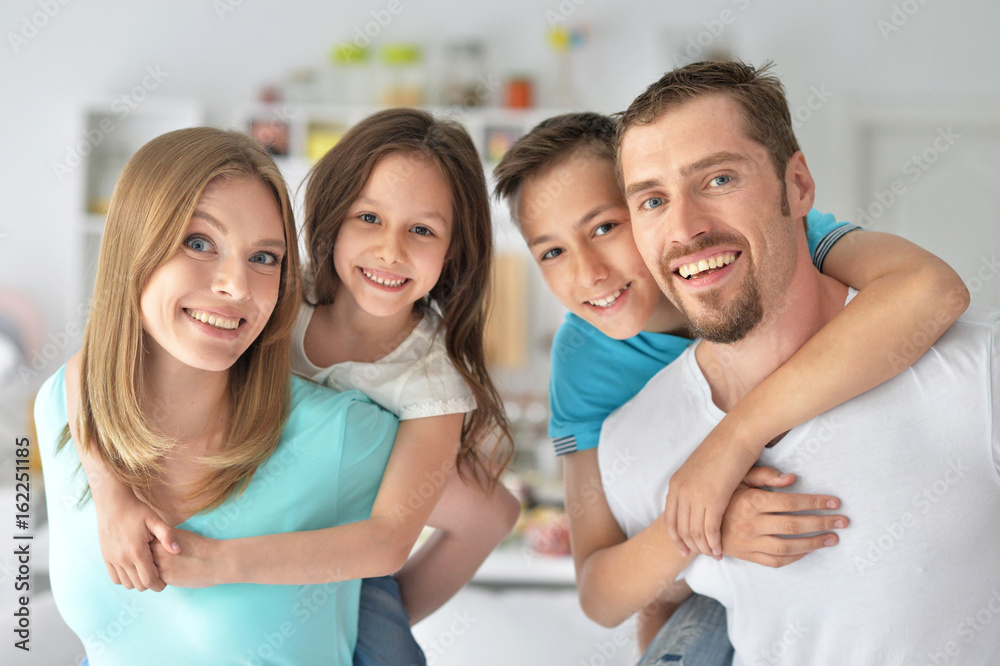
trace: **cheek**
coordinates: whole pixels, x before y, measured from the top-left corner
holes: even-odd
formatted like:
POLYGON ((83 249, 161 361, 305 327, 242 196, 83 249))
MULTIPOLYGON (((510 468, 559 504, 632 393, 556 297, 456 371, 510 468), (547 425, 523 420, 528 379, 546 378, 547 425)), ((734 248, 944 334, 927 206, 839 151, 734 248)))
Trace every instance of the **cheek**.
POLYGON ((564 306, 571 310, 576 307, 575 300, 571 298, 573 291, 573 282, 572 275, 567 268, 562 266, 555 268, 551 268, 542 271, 543 278, 550 290, 564 306))

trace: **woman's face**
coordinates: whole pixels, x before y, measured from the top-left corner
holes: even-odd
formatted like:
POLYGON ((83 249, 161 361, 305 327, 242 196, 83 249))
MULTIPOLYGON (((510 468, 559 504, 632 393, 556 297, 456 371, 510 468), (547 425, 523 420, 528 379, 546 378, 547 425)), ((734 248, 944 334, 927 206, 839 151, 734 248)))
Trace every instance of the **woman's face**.
POLYGON ((153 272, 142 292, 140 302, 143 329, 149 338, 149 354, 172 359, 195 369, 220 371, 229 369, 263 330, 277 302, 285 244, 283 223, 279 205, 266 185, 255 178, 215 179, 204 191, 184 232, 181 248, 153 272))

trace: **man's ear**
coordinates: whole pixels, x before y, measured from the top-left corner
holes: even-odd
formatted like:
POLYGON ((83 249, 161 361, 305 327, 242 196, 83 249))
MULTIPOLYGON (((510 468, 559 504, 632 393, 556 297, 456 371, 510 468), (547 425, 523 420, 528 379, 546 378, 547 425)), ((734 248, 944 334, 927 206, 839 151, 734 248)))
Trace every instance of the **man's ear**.
POLYGON ((792 219, 798 219, 806 216, 813 207, 815 195, 815 184, 805 160, 804 154, 798 150, 790 159, 786 168, 785 178, 790 211, 792 219))

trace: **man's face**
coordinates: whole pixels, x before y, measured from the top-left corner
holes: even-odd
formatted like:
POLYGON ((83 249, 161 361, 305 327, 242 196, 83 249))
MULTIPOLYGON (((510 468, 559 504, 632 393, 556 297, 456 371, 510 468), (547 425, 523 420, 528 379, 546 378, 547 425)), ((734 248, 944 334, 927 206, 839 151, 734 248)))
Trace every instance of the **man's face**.
MULTIPOLYGON (((780 297, 794 270, 800 221, 811 205, 811 194, 803 198, 793 176, 793 203, 789 209, 785 180, 777 177, 766 148, 746 137, 738 105, 727 96, 719 94, 694 99, 662 114, 654 123, 632 127, 625 133, 621 156, 626 194, 636 245, 660 287, 687 317, 698 336, 724 345, 745 338, 780 297)), ((788 172, 809 177, 803 160, 800 169, 793 167, 788 172)), ((791 161, 797 165, 801 155, 791 161)))

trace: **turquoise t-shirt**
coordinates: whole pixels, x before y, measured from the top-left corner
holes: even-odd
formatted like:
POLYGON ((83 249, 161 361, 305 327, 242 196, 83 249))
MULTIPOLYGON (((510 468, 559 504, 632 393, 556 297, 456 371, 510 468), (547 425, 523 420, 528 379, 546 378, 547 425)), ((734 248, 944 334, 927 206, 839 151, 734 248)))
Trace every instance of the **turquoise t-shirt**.
MULTIPOLYGON (((63 619, 82 640, 91 666, 150 664, 261 664, 291 666, 314 663, 351 665, 357 634, 360 580, 318 585, 273 585, 231 584, 199 589, 168 587, 161 592, 137 592, 112 584, 101 556, 93 501, 79 505, 86 481, 72 441, 56 453, 56 442, 67 421, 64 368, 43 384, 34 406, 44 478, 50 533, 50 572, 52 592, 63 619)), ((217 539, 316 529, 369 518, 398 426, 397 419, 356 391, 339 393, 297 377, 292 379, 289 415, 276 451, 260 466, 243 493, 211 511, 194 516, 178 527, 217 539)))
MULTIPOLYGON (((623 341, 610 338, 576 315, 568 312, 553 341, 551 358, 549 434, 558 455, 597 447, 603 422, 608 415, 636 395, 654 375, 680 355, 692 340, 669 334, 644 332, 623 341)), ((812 210, 808 215, 807 239, 814 265, 821 270, 829 250, 843 235, 860 227, 836 220, 835 216, 812 210)))

